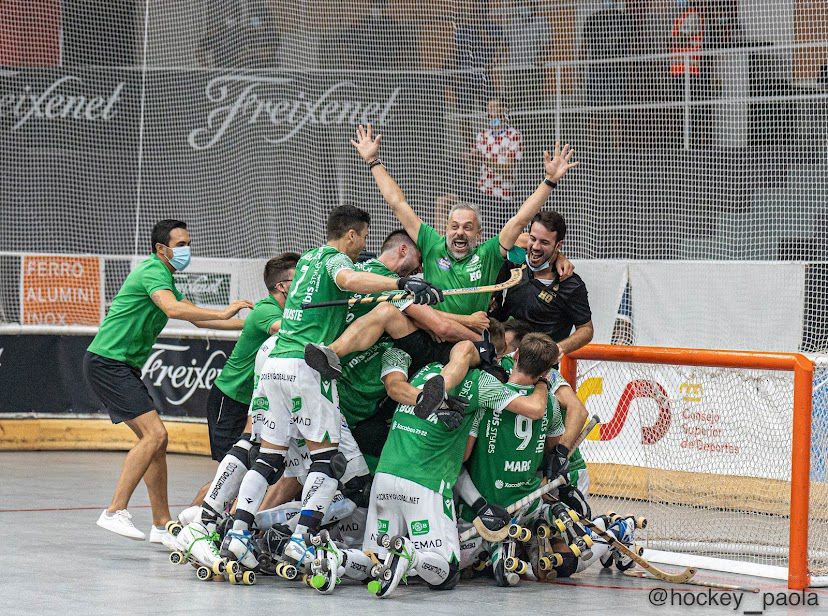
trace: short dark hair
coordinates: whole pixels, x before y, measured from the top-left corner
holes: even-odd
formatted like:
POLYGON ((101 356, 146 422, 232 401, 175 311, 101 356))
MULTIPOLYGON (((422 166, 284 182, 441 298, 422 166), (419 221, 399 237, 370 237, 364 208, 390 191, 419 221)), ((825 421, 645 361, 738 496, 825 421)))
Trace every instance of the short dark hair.
POLYGON ((532 328, 530 324, 525 321, 513 318, 509 318, 504 324, 505 332, 512 332, 514 335, 515 343, 519 345, 524 336, 532 332, 532 328))
POLYGON ((562 215, 555 211, 541 211, 532 218, 530 225, 531 230, 531 225, 537 222, 544 226, 548 231, 557 233, 557 241, 561 241, 565 238, 567 227, 564 219, 562 215))
POLYGON ((502 354, 506 349, 505 331, 504 324, 498 320, 490 317, 489 320, 488 331, 491 343, 494 345, 498 354, 502 354))
POLYGON ((272 258, 266 263, 263 276, 265 285, 269 292, 273 292, 277 284, 285 279, 283 278, 289 270, 295 269, 300 257, 299 253, 287 252, 276 257, 272 258))
POLYGON ((401 244, 406 243, 416 247, 416 243, 408 234, 404 229, 397 229, 388 234, 381 245, 380 254, 395 248, 401 244))
POLYGON ((370 225, 370 214, 366 211, 351 205, 342 205, 334 208, 330 213, 327 220, 327 239, 330 241, 339 239, 352 229, 357 231, 361 231, 363 227, 370 225))
POLYGON ((518 354, 517 369, 528 376, 534 378, 538 378, 544 375, 554 366, 558 359, 558 347, 549 336, 539 333, 529 333, 524 336, 518 348, 518 354))
POLYGON ((167 245, 172 230, 178 228, 187 229, 186 223, 178 220, 170 219, 166 219, 159 221, 154 225, 151 235, 151 239, 152 245, 151 252, 155 254, 156 248, 156 244, 160 244, 167 245))

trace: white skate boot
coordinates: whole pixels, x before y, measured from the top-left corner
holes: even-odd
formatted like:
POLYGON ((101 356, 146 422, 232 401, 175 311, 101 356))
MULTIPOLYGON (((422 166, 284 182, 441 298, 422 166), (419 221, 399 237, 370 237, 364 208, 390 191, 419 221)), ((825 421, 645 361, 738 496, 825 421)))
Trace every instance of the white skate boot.
POLYGON ((255 584, 256 577, 255 571, 259 570, 260 564, 258 560, 258 546, 250 530, 239 530, 229 529, 223 540, 220 549, 220 555, 225 561, 225 578, 232 584, 239 584, 250 585, 255 584))
POLYGON ((368 590, 379 598, 387 598, 393 592, 400 582, 407 580, 407 573, 416 566, 416 553, 408 538, 401 536, 390 536, 382 533, 377 540, 380 545, 387 549, 388 553, 383 564, 374 566, 371 571, 371 577, 375 578, 368 585, 368 590))
POLYGON ((225 570, 225 561, 221 558, 218 547, 218 535, 214 532, 210 532, 200 522, 192 522, 183 528, 176 537, 179 547, 185 549, 173 551, 170 555, 170 561, 174 564, 184 564, 189 562, 197 567, 197 578, 206 581, 223 574, 225 570))

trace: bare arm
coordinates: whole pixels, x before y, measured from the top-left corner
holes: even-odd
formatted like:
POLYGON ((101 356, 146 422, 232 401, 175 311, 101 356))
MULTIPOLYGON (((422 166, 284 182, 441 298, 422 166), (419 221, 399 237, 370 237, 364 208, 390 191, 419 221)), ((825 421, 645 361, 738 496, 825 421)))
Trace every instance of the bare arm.
POLYGON ((404 312, 418 328, 428 331, 442 341, 455 342, 463 340, 476 341, 480 339, 480 334, 450 318, 448 313, 443 313, 425 305, 410 305, 404 312))
POLYGON ((226 330, 235 331, 242 330, 244 325, 244 320, 238 319, 230 319, 226 320, 218 320, 196 321, 192 323, 200 328, 205 329, 226 330))
POLYGON ((555 396, 562 406, 566 408, 566 415, 564 425, 565 430, 559 442, 571 450, 571 449, 581 432, 587 420, 588 414, 587 409, 570 386, 562 386, 555 391, 555 396))
POLYGON ((389 397, 400 404, 411 405, 415 405, 420 391, 408 382, 405 374, 401 372, 395 371, 384 376, 382 379, 389 397))
MULTIPOLYGON (((518 237, 545 203, 553 190, 544 182, 540 183, 536 189, 526 200, 515 215, 504 226, 499 235, 501 253, 505 256, 507 251, 513 247, 518 237)), ((556 141, 553 159, 548 152, 544 152, 544 164, 545 178, 555 183, 559 182, 571 168, 578 166, 577 162, 573 163, 569 162, 574 154, 574 149, 567 144, 561 149, 560 144, 556 141)))
POLYGON ((196 324, 200 321, 225 320, 230 319, 244 308, 253 308, 253 304, 246 300, 236 300, 223 310, 215 310, 198 307, 186 300, 178 300, 171 290, 161 289, 152 293, 151 299, 169 318, 189 321, 196 324))
POLYGON ((560 349, 562 354, 570 353, 585 346, 592 340, 594 333, 594 329, 591 321, 576 327, 574 332, 568 337, 557 343, 560 349))
MULTIPOLYGON (((465 462, 468 460, 474 448, 477 438, 470 435, 468 438, 463 460, 465 462)), ((470 501, 473 502, 475 501, 470 501)))
POLYGON ((519 396, 511 401, 506 407, 506 409, 516 414, 524 416, 532 420, 538 420, 543 418, 546 413, 548 394, 548 389, 544 382, 539 382, 535 387, 533 393, 528 396, 519 396))
POLYGON ((269 328, 269 333, 271 336, 278 333, 280 329, 281 323, 281 319, 274 321, 269 328))
POLYGON ((341 289, 350 291, 354 293, 365 294, 375 293, 384 291, 397 290, 397 279, 368 272, 359 271, 350 269, 342 269, 337 273, 335 282, 341 289))
MULTIPOLYGON (((385 200, 410 237, 416 242, 422 221, 407 202, 404 193, 398 184, 381 163, 372 167, 371 172, 385 200)), ((382 135, 378 134, 374 139, 371 123, 365 129, 361 124, 357 130, 357 139, 350 141, 359 154, 366 163, 370 163, 378 159, 382 135)))

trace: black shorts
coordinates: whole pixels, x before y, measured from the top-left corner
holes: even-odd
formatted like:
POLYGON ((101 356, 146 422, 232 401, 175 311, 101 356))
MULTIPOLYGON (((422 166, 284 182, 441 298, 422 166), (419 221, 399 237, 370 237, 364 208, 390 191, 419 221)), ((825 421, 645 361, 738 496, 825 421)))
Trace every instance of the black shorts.
POLYGON ((406 352, 412 358, 412 363, 409 369, 409 378, 426 365, 433 362, 437 362, 444 365, 448 363, 451 350, 455 344, 447 342, 439 343, 434 341, 428 333, 419 329, 407 336, 393 341, 394 346, 406 352))
POLYGON ((137 417, 155 409, 155 404, 151 398, 146 386, 142 380, 140 370, 123 362, 103 357, 88 351, 85 353, 83 367, 86 380, 109 414, 112 422, 117 424, 137 417))
POLYGON ((214 383, 209 394, 207 404, 207 411, 208 429, 212 459, 220 462, 238 440, 243 432, 248 416, 248 406, 226 395, 214 383))

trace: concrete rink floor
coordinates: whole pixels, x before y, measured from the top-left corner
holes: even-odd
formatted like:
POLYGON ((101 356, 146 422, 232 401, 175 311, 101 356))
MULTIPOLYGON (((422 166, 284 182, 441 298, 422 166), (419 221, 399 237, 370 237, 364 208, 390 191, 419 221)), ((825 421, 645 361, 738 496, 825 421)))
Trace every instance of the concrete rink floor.
MULTIPOLYGON (((706 588, 630 578, 615 571, 606 572, 598 564, 562 583, 546 584, 523 581, 517 588, 503 589, 486 579, 463 581, 451 592, 435 592, 418 583, 400 588, 389 600, 376 600, 361 583, 347 582, 326 597, 300 584, 264 577, 253 587, 234 587, 224 582, 198 582, 193 567, 170 565, 164 547, 127 540, 96 527, 96 519, 109 500, 125 454, 96 452, 0 452, 0 526, 5 545, 0 558, 3 573, 0 585, 0 615, 13 614, 152 614, 243 615, 247 614, 346 615, 371 614, 484 615, 575 614, 579 616, 606 614, 727 614, 738 613, 793 614, 828 613, 828 589, 815 590, 820 607, 770 607, 762 611, 763 593, 787 592, 782 582, 701 571, 697 579, 761 588, 760 594, 744 594, 739 609, 729 606, 708 607, 669 605, 690 593, 709 596, 706 588), (654 588, 667 588, 667 605, 653 606, 649 599, 654 588)), ((203 456, 170 455, 168 461, 173 515, 189 503, 198 488, 213 476, 215 464, 203 456)), ((145 487, 140 484, 129 508, 137 526, 148 533, 151 519, 145 487)), ((712 591, 720 598, 729 592, 712 591)))

